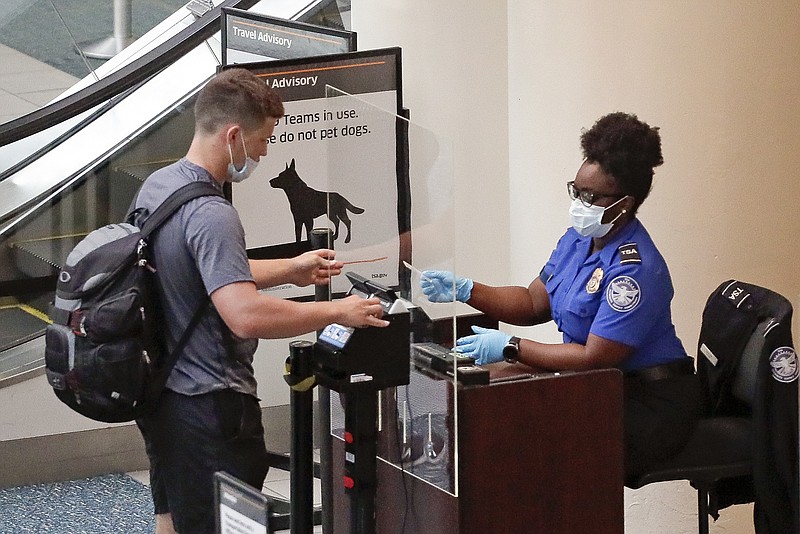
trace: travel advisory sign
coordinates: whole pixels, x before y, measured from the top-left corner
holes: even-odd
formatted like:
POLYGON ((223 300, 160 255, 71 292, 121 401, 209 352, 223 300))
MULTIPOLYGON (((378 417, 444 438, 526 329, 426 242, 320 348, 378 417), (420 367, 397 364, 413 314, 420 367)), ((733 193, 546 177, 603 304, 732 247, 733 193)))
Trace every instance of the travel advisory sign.
MULTIPOLYGON (((398 130, 397 110, 401 108, 399 88, 399 48, 288 61, 277 61, 246 65, 278 92, 284 100, 285 116, 280 119, 269 142, 268 153, 249 180, 233 185, 233 202, 240 214, 245 228, 248 249, 261 249, 306 241, 312 228, 326 227, 331 229, 338 258, 346 263, 345 269, 390 287, 397 286, 400 257, 400 229, 403 224, 398 215, 398 202, 403 201, 405 176, 399 175, 398 144, 403 142, 398 130)), ((299 297, 313 294, 313 289, 285 286, 270 290, 278 297, 299 297)), ((334 280, 333 292, 343 292, 349 288, 349 281, 343 276, 334 280)))
POLYGON ((355 50, 355 33, 258 14, 233 8, 223 8, 222 31, 223 64, 245 63, 273 59, 279 60, 349 52, 355 50))

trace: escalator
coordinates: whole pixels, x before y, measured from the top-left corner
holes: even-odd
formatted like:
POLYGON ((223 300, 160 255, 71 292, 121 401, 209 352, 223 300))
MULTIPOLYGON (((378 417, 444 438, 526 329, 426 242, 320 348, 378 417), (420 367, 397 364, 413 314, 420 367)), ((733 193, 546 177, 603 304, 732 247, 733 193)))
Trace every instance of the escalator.
MULTIPOLYGON (((61 264, 71 249, 90 231, 108 222, 123 220, 132 199, 142 182, 152 171, 181 157, 190 143, 194 117, 183 103, 177 103, 170 111, 125 145, 93 163, 87 171, 83 172, 46 199, 39 202, 0 233, 0 320, 2 336, 0 342, 0 383, 10 384, 37 372, 43 364, 43 331, 47 324, 47 312, 61 264)), ((191 100, 194 89, 185 98, 191 100)))
POLYGON ((89 232, 105 223, 122 221, 140 184, 151 172, 183 157, 192 139, 194 118, 192 111, 193 97, 215 72, 220 58, 219 17, 222 7, 234 7, 285 18, 293 14, 331 18, 332 2, 303 2, 300 11, 290 2, 235 0, 214 1, 214 8, 198 14, 191 4, 208 4, 194 0, 181 10, 168 31, 163 31, 146 46, 130 51, 123 65, 119 60, 102 79, 80 81, 69 94, 41 109, 0 127, 0 215, 0 388, 43 373, 44 331, 60 265, 73 247, 89 232), (275 13, 276 4, 283 6, 284 12, 275 13))

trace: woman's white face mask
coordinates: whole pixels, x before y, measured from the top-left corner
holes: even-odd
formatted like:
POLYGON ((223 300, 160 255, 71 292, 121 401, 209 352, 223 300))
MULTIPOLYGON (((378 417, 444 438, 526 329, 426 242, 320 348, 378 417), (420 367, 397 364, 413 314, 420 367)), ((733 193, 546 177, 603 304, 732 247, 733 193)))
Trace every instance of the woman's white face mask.
POLYGON ((594 205, 586 206, 579 198, 574 200, 571 205, 569 211, 572 226, 581 236, 596 238, 604 237, 612 228, 614 224, 626 210, 622 210, 613 220, 607 223, 601 223, 606 210, 612 207, 626 198, 626 195, 607 207, 596 206, 594 205))

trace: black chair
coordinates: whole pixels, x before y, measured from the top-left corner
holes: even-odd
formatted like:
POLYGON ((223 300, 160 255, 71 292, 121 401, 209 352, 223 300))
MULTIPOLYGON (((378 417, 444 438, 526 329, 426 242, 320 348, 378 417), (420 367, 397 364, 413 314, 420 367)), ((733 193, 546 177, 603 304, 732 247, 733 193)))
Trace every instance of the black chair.
POLYGON ((698 493, 698 533, 709 534, 708 515, 718 518, 719 510, 733 504, 755 502, 754 521, 757 533, 798 533, 798 466, 797 363, 791 340, 792 306, 785 298, 765 288, 731 280, 719 285, 706 302, 698 347, 697 371, 704 390, 707 410, 684 449, 645 472, 628 478, 625 485, 635 490, 654 482, 688 480, 698 493))

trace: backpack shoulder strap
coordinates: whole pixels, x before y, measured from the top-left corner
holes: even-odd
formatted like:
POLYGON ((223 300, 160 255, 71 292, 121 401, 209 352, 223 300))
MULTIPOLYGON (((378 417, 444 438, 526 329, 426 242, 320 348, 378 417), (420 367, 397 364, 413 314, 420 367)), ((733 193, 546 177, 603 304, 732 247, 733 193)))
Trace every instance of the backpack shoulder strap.
MULTIPOLYGON (((182 187, 174 192, 161 203, 151 215, 146 218, 140 229, 141 237, 146 238, 168 219, 183 205, 193 199, 205 196, 216 196, 224 198, 223 193, 208 182, 193 182, 182 187)), ((170 374, 193 331, 200 321, 206 310, 211 307, 211 299, 207 295, 196 309, 190 322, 187 326, 173 350, 169 353, 149 385, 150 397, 151 402, 155 402, 164 388, 170 374)))
POLYGON ((153 213, 149 215, 141 227, 141 235, 146 238, 177 211, 177 209, 189 201, 204 196, 216 196, 224 198, 223 193, 209 183, 205 182, 193 182, 182 187, 171 194, 167 199, 163 201, 153 213))
POLYGON ((159 369, 157 369, 149 386, 149 397, 153 402, 157 401, 160 394, 165 387, 172 370, 176 364, 179 357, 184 347, 188 342, 193 331, 200 321, 207 309, 211 308, 212 304, 210 297, 206 297, 200 305, 195 311, 191 320, 182 334, 177 344, 174 348, 167 356, 159 369))

